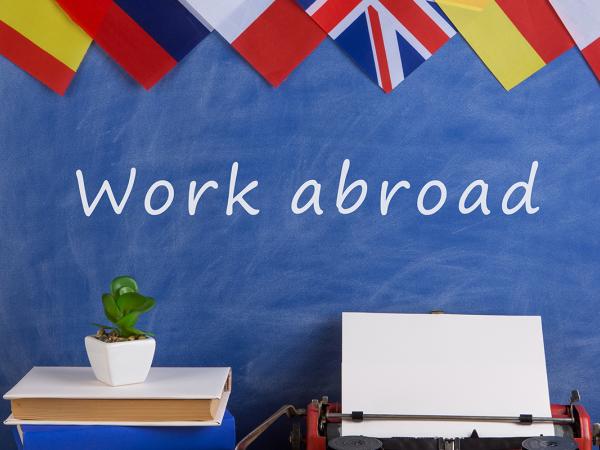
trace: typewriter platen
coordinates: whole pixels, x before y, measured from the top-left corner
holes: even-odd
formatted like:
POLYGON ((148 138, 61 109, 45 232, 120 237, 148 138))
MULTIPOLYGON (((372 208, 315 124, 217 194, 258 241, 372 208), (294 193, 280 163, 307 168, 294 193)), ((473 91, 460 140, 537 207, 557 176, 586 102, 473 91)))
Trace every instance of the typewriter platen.
MULTIPOLYGON (((356 412, 349 414, 341 414, 341 404, 330 402, 326 396, 319 400, 313 400, 305 409, 287 405, 281 408, 238 443, 235 450, 246 450, 281 417, 286 416, 290 418, 292 423, 288 446, 293 450, 533 450, 592 450, 593 446, 600 445, 600 424, 592 424, 589 415, 581 403, 578 391, 573 391, 568 404, 551 404, 551 417, 535 417, 525 414, 513 417, 499 416, 441 416, 381 415, 356 412), (433 423, 442 420, 456 420, 474 423, 473 433, 469 437, 457 438, 427 438, 399 437, 383 439, 364 436, 340 436, 341 423, 346 420, 429 420, 433 423), (479 437, 476 429, 477 422, 500 421, 518 423, 523 426, 523 437, 479 437), (527 429, 527 425, 538 422, 550 422, 554 424, 555 436, 529 436, 527 429)), ((287 448, 283 444, 279 449, 287 448)))

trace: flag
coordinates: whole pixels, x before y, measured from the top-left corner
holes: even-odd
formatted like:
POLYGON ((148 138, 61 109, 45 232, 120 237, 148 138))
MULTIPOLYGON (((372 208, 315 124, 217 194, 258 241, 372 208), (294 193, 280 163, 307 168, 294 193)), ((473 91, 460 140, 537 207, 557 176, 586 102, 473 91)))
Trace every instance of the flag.
POLYGON ((509 90, 523 81, 574 45, 572 40, 547 0, 478 0, 477 7, 474 7, 474 0, 437 0, 438 4, 470 45, 503 86, 509 90))
POLYGON ((0 53, 19 67, 59 94, 64 95, 89 47, 91 40, 79 27, 70 20, 52 0, 0 0, 0 53))
POLYGON ((385 92, 389 92, 441 47, 456 33, 452 27, 431 3, 425 0, 297 0, 314 21, 351 56, 354 60, 385 92))
POLYGON ((600 80, 600 0, 550 0, 552 5, 575 41, 589 65, 598 79, 600 80))
POLYGON ((69 15, 78 24, 118 63, 137 81, 148 90, 171 70, 201 41, 209 34, 210 29, 187 10, 185 6, 177 0, 56 0, 69 15))
POLYGON ((279 86, 288 76, 325 38, 323 31, 291 0, 181 0, 200 17, 202 17, 230 43, 272 86, 279 86))

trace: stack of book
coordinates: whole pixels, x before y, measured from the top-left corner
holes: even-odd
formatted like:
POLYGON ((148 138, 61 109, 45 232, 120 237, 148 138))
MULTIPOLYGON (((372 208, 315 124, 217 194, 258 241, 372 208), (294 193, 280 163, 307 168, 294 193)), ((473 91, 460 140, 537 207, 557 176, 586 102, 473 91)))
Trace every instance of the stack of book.
POLYGON ((124 450, 148 450, 161 449, 184 450, 232 450, 235 446, 235 421, 226 408, 231 388, 231 370, 227 368, 152 368, 145 383, 116 387, 110 387, 96 380, 90 367, 35 367, 3 397, 11 402, 12 413, 4 424, 15 426, 15 435, 18 447, 25 450, 82 450, 117 448, 124 450))

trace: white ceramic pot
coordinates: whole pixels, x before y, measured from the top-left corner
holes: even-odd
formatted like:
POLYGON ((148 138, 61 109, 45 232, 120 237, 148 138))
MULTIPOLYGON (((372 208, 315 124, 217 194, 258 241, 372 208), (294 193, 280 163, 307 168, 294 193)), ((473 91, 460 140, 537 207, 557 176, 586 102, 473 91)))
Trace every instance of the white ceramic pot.
POLYGON ((143 383, 146 379, 151 367, 155 351, 156 343, 153 338, 121 342, 107 343, 88 335, 85 339, 85 345, 88 357, 94 373, 97 379, 111 386, 118 386, 139 383, 143 383))

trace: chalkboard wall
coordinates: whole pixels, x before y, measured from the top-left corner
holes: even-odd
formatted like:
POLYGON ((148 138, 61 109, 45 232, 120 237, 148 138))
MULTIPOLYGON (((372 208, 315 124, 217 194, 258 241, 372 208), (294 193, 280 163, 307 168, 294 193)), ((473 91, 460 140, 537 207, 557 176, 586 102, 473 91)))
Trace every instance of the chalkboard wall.
MULTIPOLYGON (((565 401, 571 388, 579 388, 591 415, 600 420, 600 333, 597 297, 600 289, 600 86, 574 49, 507 94, 458 36, 391 94, 385 95, 331 42, 325 42, 278 90, 271 89, 215 32, 149 93, 135 84, 99 49, 93 46, 66 98, 58 97, 6 61, 0 59, 0 391, 5 392, 34 365, 87 365, 82 337, 95 331, 90 322, 102 321, 100 297, 115 274, 135 275, 144 293, 155 296, 159 305, 139 326, 157 333, 156 365, 232 365, 235 374, 231 405, 241 436, 283 403, 302 405, 323 394, 340 398, 341 311, 426 312, 435 308, 454 313, 542 314, 552 400, 565 401), (90 200, 107 178, 119 198, 125 190, 132 166, 137 172, 130 198, 119 216, 104 197, 89 218, 84 214, 75 172, 81 169, 90 200), (502 196, 513 183, 527 180, 533 160, 539 162, 531 201, 538 213, 502 214, 502 196), (350 160, 348 182, 363 178, 369 187, 364 204, 352 214, 339 214, 335 203, 343 160, 350 160), (489 213, 460 214, 457 205, 464 188, 476 178, 489 183, 489 213), (320 182, 322 215, 293 213, 289 206, 296 189, 309 178, 320 182), (445 182, 448 202, 435 215, 423 216, 416 208, 419 189, 433 178, 445 182), (238 162, 237 190, 256 179, 260 185, 245 197, 261 213, 250 216, 237 204, 232 215, 225 214, 232 163, 238 162), (175 194, 171 207, 161 215, 148 215, 143 200, 153 182, 163 179, 172 183, 175 194), (380 212, 380 189, 382 181, 410 181, 412 189, 397 192, 385 217, 380 212), (188 214, 188 183, 212 180, 220 187, 205 193, 194 216, 188 214)), ((260 442, 264 448, 283 448, 285 425, 260 442)), ((10 429, 0 426, 0 447, 10 449, 10 429)), ((158 189, 151 203, 157 209, 165 199, 165 189, 158 189)), ((9 415, 9 402, 0 403, 1 416, 9 415)), ((433 188, 427 206, 437 202, 433 188)))

